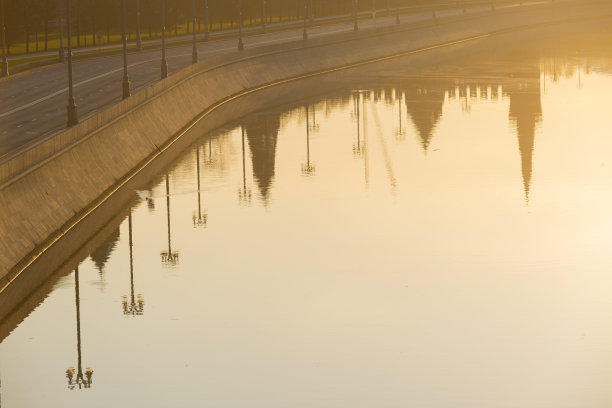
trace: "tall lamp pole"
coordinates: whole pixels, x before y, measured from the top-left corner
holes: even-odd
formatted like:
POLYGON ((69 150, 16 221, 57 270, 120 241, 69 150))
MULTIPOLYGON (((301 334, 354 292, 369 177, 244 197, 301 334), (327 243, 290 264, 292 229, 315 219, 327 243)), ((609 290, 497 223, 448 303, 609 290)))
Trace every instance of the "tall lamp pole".
POLYGON ((239 35, 238 50, 240 51, 244 50, 244 46, 242 38, 242 23, 243 25, 242 16, 242 0, 238 0, 238 9, 239 7, 238 14, 239 35))
POLYGON ((165 39, 165 29, 166 31, 165 22, 165 0, 161 0, 162 14, 162 50, 161 73, 162 80, 168 76, 168 66, 166 58, 165 39))
POLYGON ((307 0, 303 0, 303 7, 304 11, 303 20, 303 40, 307 40, 308 39, 307 26, 307 15, 308 7, 307 0))
POLYGON ((358 31, 357 11, 357 0, 352 0, 352 8, 354 24, 354 31, 358 31))
POLYGON ((128 75, 127 58, 127 33, 126 35, 127 27, 127 17, 126 0, 122 0, 122 32, 123 54, 123 79, 122 83, 123 95, 123 100, 131 96, 130 83, 128 75))
POLYGON ((313 4, 313 0, 309 0, 309 12, 310 26, 313 26, 314 24, 314 13, 313 4))
POLYGON ((73 75, 72 56, 71 33, 71 0, 66 0, 67 9, 66 10, 67 16, 66 20, 67 24, 67 43, 68 47, 67 51, 68 57, 68 71, 69 91, 67 111, 67 124, 69 127, 77 124, 78 122, 77 106, 76 105, 73 93, 73 75))
POLYGON ((62 0, 58 0, 58 21, 59 37, 60 41, 59 50, 59 62, 62 63, 65 61, 64 45, 63 38, 63 31, 62 4, 62 0))
POLYGON ((205 41, 208 41, 209 39, 209 15, 208 0, 205 0, 205 41))
POLYGON ((266 30, 266 25, 267 21, 266 10, 266 0, 262 0, 262 29, 265 34, 266 30))
POLYGON ((192 58, 192 64, 194 64, 198 62, 197 42, 196 35, 196 22, 197 18, 196 13, 196 7, 195 0, 192 0, 192 4, 193 22, 192 26, 193 30, 193 37, 192 58))
POLYGON ((2 45, 2 55, 1 68, 1 72, 0 76, 5 77, 9 75, 8 68, 8 63, 6 55, 7 54, 6 39, 6 34, 4 16, 4 0, 0 0, 1 29, 2 45))
POLYGON ((140 0, 136 0, 136 9, 137 25, 137 29, 136 46, 138 51, 142 51, 141 27, 141 19, 140 4, 140 0))
POLYGON ((372 0, 372 9, 371 14, 372 12, 372 17, 373 19, 376 18, 376 0, 372 0))
POLYGON ((399 7, 399 0, 397 0, 395 1, 396 5, 396 24, 400 24, 399 7))

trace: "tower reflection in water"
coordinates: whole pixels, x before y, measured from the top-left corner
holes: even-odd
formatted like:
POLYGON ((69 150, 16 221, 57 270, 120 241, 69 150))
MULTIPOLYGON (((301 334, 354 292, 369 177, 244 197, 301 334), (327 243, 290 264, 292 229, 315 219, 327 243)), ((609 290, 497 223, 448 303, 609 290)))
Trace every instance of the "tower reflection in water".
POLYGON ((77 389, 86 389, 91 387, 92 383, 92 378, 94 371, 90 366, 85 369, 85 373, 83 373, 82 366, 81 336, 80 315, 80 301, 79 278, 79 269, 75 268, 75 292, 76 314, 77 342, 77 367, 71 366, 66 370, 66 377, 68 380, 68 388, 72 390, 77 389))
POLYGON ((177 265, 179 261, 179 251, 172 251, 171 232, 170 200, 169 181, 169 175, 166 173, 165 177, 166 187, 167 218, 167 236, 168 250, 160 252, 162 264, 167 267, 173 267, 177 265))
POLYGON ((133 247, 132 218, 132 214, 130 213, 128 218, 129 238, 129 248, 130 270, 130 294, 129 301, 127 296, 123 296, 123 311, 124 315, 131 315, 133 316, 142 315, 144 311, 144 297, 140 294, 135 298, 135 294, 134 286, 133 247))

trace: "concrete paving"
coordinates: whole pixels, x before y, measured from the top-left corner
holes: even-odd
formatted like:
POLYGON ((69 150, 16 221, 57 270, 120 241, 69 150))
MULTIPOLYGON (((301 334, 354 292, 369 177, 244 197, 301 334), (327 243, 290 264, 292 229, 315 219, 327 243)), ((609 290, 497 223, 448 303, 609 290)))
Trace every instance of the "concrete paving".
MULTIPOLYGON (((58 132, 66 127, 67 83, 67 70, 65 64, 56 64, 11 76, 0 82, 0 162, 26 150, 29 144, 41 138, 58 132)), ((123 68, 121 54, 79 61, 74 63, 74 92, 80 120, 121 101, 123 68)), ((160 79, 161 52, 156 50, 130 53, 128 57, 128 68, 133 94, 160 79)), ((245 37, 244 44, 248 48, 281 43, 301 39, 303 28, 290 29, 245 37)), ((236 38, 198 43, 198 52, 200 61, 216 56, 238 52, 236 38)), ((167 49, 167 60, 170 74, 175 73, 191 64, 192 45, 184 45, 167 49)), ((328 24, 315 20, 315 26, 308 29, 310 38, 324 37, 343 32, 350 32, 353 28, 352 21, 328 24)), ((364 29, 395 24, 395 16, 382 16, 380 12, 376 19, 360 19, 359 26, 364 29)), ((432 18, 431 11, 402 14, 402 23, 426 21, 432 18)), ((439 18, 463 13, 463 9, 450 9, 436 13, 439 18)), ((489 6, 474 6, 467 9, 467 14, 489 9, 489 6)), ((505 4, 504 7, 518 7, 518 4, 505 4)))

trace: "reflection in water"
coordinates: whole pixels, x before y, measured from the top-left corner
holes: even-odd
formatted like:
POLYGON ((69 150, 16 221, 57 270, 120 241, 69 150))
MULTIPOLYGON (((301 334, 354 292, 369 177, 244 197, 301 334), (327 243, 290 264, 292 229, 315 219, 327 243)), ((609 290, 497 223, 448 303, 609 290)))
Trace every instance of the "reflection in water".
POLYGON ((172 251, 171 238, 171 228, 170 205, 169 178, 169 175, 166 173, 165 177, 166 187, 167 218, 167 236, 168 250, 160 252, 162 264, 167 267, 174 267, 178 264, 179 260, 179 251, 172 251))
POLYGON ((132 221, 132 214, 130 213, 128 217, 129 241, 129 250, 130 272, 130 296, 129 301, 127 296, 123 296, 123 311, 124 315, 130 315, 134 316, 143 314, 144 310, 144 298, 140 293, 136 299, 134 287, 133 246, 132 221))
MULTIPOLYGON (((406 70, 405 64, 348 81, 326 95, 300 96, 300 100, 248 116, 207 135, 171 167, 131 211, 119 237, 119 228, 79 267, 81 276, 106 268, 107 294, 79 283, 79 270, 75 271, 78 363, 66 370, 69 389, 90 388, 94 370, 81 367, 80 305, 95 324, 83 326, 88 335, 106 347, 95 347, 86 355, 96 363, 98 380, 85 406, 120 406, 119 400, 138 394, 141 406, 168 406, 149 390, 160 388, 162 397, 191 406, 246 406, 287 407, 297 400, 316 407, 323 396, 344 406, 376 406, 383 394, 402 406, 444 407, 461 400, 463 406, 492 406, 508 397, 508 383, 518 390, 510 405, 571 405, 594 392, 593 406, 610 406, 612 366, 604 362, 612 343, 607 271, 612 268, 610 215, 612 174, 606 152, 612 151, 607 112, 591 113, 579 100, 606 101, 594 88, 612 92, 612 77, 553 60, 535 65, 526 60, 518 64, 505 61, 455 63, 423 72, 406 70), (165 189, 167 212, 149 212, 154 192, 165 189), (107 265, 125 264, 130 259, 130 290, 126 291, 125 270, 107 265), (159 237, 167 232, 167 246, 159 263, 159 237), (143 288, 156 301, 146 305, 138 290, 143 288), (171 203, 175 214, 193 213, 193 217, 171 219, 171 203), (198 260, 203 247, 207 248, 205 269, 198 260), (172 247, 180 235, 181 259, 172 247), (207 210, 215 214, 215 222, 207 225, 207 210), (139 366, 139 375, 121 368, 139 366), (251 201, 251 187, 262 200, 251 201), (168 265, 182 273, 167 274, 168 265), (536 133, 539 153, 533 156, 536 133)), ((67 330, 52 330, 73 305, 71 286, 57 285, 3 341, 4 402, 10 408, 46 406, 36 396, 22 405, 19 384, 36 383, 50 398, 49 406, 77 406, 84 401, 71 392, 57 393, 66 383, 59 377, 70 357, 61 355, 67 330), (29 355, 41 367, 34 373, 19 357, 29 355)))
POLYGON ((305 107, 306 119, 306 163, 302 163, 302 174, 306 176, 310 176, 314 175, 316 171, 316 167, 310 160, 310 130, 309 107, 308 103, 305 107))
POLYGON ((257 116, 254 121, 249 121, 245 126, 245 130, 248 141, 252 159, 253 174, 254 178, 258 185, 263 202, 268 202, 269 198, 270 188, 273 182, 275 170, 275 163, 277 139, 280 128, 280 115, 276 114, 268 114, 270 115, 257 116))
POLYGON ((540 83, 540 72, 534 72, 525 83, 518 87, 511 88, 508 92, 510 100, 509 116, 516 128, 521 161, 521 168, 526 201, 529 202, 529 197, 532 175, 532 162, 536 129, 537 125, 541 122, 542 114, 540 83))
MULTIPOLYGON (((239 188, 238 195, 239 203, 243 205, 250 205, 252 198, 252 191, 250 187, 247 188, 246 181, 246 163, 245 140, 245 130, 244 126, 241 126, 241 136, 242 158, 242 179, 243 183, 242 188, 239 188)), ((265 198, 267 195, 267 187, 266 189, 266 196, 262 196, 265 198)), ((269 170, 265 173, 270 173, 269 170)), ((269 162, 266 163, 270 164, 269 162)), ((272 172, 273 175, 273 169, 272 172)))
MULTIPOLYGON (((194 212, 192 218, 194 227, 205 227, 207 222, 207 215, 206 211, 202 212, 201 203, 201 191, 200 168, 200 149, 198 146, 196 149, 196 159, 197 181, 197 216, 194 212)), ((210 148, 210 140, 209 142, 209 150, 210 148)))
POLYGON ((420 81, 412 80, 403 84, 406 109, 418 133, 424 153, 427 153, 434 131, 442 115, 442 109, 445 99, 445 93, 439 81, 420 81))
POLYGON ((94 370, 90 367, 87 367, 84 374, 82 369, 81 332, 80 305, 79 271, 77 267, 75 270, 75 293, 76 315, 77 343, 77 368, 70 366, 66 371, 66 377, 68 380, 68 388, 72 390, 77 389, 90 388, 92 383, 92 378, 94 370), (76 379, 74 378, 76 371, 76 379))
POLYGON ((117 245, 120 238, 120 231, 117 227, 103 243, 90 254, 90 257, 94 263, 98 272, 100 279, 100 289, 104 291, 105 285, 106 286, 104 274, 104 268, 106 264, 110 258, 117 245))

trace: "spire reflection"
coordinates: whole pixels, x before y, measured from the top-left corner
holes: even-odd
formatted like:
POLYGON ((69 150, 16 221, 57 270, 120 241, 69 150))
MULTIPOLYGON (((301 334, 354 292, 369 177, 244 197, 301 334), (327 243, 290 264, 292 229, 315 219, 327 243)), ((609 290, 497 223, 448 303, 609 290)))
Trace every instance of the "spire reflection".
POLYGON ((278 135, 280 128, 280 115, 275 113, 256 116, 254 121, 249 121, 245 126, 245 131, 251 154, 254 178, 257 183, 262 198, 264 202, 268 202, 271 187, 273 184, 275 173, 275 164, 278 135))

